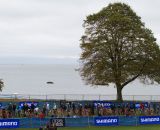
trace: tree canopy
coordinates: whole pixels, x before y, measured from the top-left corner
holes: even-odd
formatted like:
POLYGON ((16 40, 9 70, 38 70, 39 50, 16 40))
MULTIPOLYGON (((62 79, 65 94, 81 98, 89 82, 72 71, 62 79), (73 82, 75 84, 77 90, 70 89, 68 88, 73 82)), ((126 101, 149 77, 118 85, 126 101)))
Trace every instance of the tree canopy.
POLYGON ((145 27, 145 24, 142 22, 140 17, 136 15, 136 13, 131 9, 129 5, 122 3, 114 3, 110 4, 99 12, 88 16, 86 18, 83 25, 85 30, 85 32, 81 39, 80 48, 81 46, 82 51, 80 59, 81 63, 80 73, 83 80, 85 80, 87 84, 96 85, 104 85, 108 86, 111 83, 115 84, 117 91, 117 100, 122 102, 122 89, 128 84, 138 78, 145 83, 156 83, 154 82, 160 83, 160 50, 155 38, 151 30, 145 27))

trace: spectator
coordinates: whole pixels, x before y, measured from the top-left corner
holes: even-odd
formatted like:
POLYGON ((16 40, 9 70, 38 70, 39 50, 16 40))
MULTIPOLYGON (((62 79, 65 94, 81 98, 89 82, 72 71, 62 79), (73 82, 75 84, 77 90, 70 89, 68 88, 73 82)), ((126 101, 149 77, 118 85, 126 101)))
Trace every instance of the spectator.
POLYGON ((13 111, 12 110, 12 114, 15 118, 16 114, 16 109, 17 107, 15 102, 12 107, 13 111))
POLYGON ((12 105, 12 104, 11 102, 8 106, 7 111, 8 109, 8 117, 11 118, 13 110, 12 105))
POLYGON ((34 111, 35 107, 34 102, 32 102, 30 108, 31 108, 31 112, 34 113, 34 111))
POLYGON ((39 118, 42 119, 46 116, 45 115, 42 111, 39 115, 39 118))
POLYGON ((2 111, 2 118, 7 118, 7 114, 5 108, 3 108, 2 111))

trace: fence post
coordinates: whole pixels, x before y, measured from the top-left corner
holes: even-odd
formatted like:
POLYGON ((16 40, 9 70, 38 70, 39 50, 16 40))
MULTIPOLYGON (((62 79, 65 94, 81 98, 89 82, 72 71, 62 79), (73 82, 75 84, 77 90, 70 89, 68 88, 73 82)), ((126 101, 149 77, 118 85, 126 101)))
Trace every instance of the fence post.
POLYGON ((66 100, 66 94, 64 94, 64 100, 66 100))
POLYGON ((150 95, 150 101, 152 101, 152 95, 150 95))
POLYGON ((33 128, 33 116, 30 120, 30 128, 33 128))
POLYGON ((136 116, 136 121, 136 126, 138 126, 138 119, 137 118, 139 118, 139 116, 136 116))
POLYGON ((88 127, 90 127, 90 120, 88 115, 88 127))
POLYGON ((29 97, 29 102, 31 100, 30 95, 28 95, 29 97))
POLYGON ((82 94, 82 100, 84 100, 84 94, 82 94))
POLYGON ((101 95, 99 95, 99 102, 101 98, 101 95))
POLYGON ((40 126, 42 126, 41 118, 39 118, 40 120, 40 126))
POLYGON ((48 98, 46 94, 46 100, 47 102, 47 98, 48 98))

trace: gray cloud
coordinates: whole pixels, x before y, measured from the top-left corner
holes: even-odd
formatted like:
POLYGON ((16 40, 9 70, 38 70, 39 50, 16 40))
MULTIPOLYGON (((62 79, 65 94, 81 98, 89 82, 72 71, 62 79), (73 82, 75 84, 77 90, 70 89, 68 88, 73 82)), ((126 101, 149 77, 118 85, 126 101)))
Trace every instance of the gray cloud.
MULTIPOLYGON (((117 0, 82 0, 80 1, 70 0, 12 0, 0 0, 0 58, 4 59, 5 57, 16 58, 18 57, 30 59, 29 58, 41 57, 46 58, 51 57, 61 57, 66 58, 64 57, 72 58, 79 57, 80 52, 79 44, 79 40, 84 31, 82 27, 83 21, 86 17, 88 15, 92 13, 97 12, 101 9, 106 6, 111 2, 117 2, 117 0)), ((128 3, 137 14, 137 15, 141 16, 143 22, 145 22, 146 26, 152 30, 156 37, 158 42, 160 42, 160 36, 159 38, 160 30, 159 26, 160 20, 160 12, 158 11, 160 6, 160 1, 143 0, 139 1, 121 0, 121 2, 128 3)), ((1 59, 1 64, 3 61, 1 59)))

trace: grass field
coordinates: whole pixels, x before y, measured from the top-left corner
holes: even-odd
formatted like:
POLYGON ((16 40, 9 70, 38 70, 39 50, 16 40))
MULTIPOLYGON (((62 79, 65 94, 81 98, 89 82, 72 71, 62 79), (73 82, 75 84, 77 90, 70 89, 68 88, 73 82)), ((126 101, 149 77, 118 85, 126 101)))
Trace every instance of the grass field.
MULTIPOLYGON (((144 126, 125 126, 111 127, 78 127, 80 128, 74 127, 70 127, 58 128, 58 130, 83 130, 81 129, 86 130, 108 130, 106 129, 111 130, 160 130, 160 125, 146 125, 144 126)), ((13 129, 16 130, 39 130, 37 129, 25 129, 19 128, 21 129, 13 129)), ((5 130, 7 130, 6 128, 5 130)))

